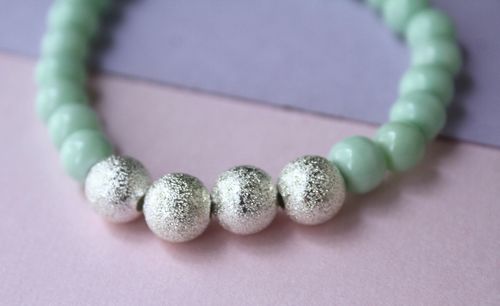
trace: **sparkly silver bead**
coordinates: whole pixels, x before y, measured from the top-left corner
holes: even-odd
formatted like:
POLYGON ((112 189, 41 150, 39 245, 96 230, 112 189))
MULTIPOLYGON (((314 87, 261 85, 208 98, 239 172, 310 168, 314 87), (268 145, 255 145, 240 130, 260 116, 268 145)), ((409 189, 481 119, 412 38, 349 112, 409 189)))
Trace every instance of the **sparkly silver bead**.
POLYGON ((210 195, 208 191, 198 179, 189 175, 180 173, 175 173, 164 176, 153 184, 148 191, 145 197, 143 210, 146 222, 148 226, 156 235, 165 240, 172 242, 182 242, 191 240, 202 234, 207 227, 210 221, 210 195))
POLYGON ((94 165, 90 170, 86 178, 85 185, 85 194, 93 209, 100 215, 113 222, 120 223, 131 221, 140 215, 140 210, 137 205, 146 192, 150 184, 150 179, 147 171, 140 162, 132 158, 113 155, 94 165))
POLYGON ((322 223, 332 218, 340 209, 344 202, 346 190, 343 178, 338 169, 325 158, 318 156, 304 156, 286 165, 282 171, 278 181, 278 189, 282 197, 286 214, 293 220, 302 224, 313 225, 322 223))
POLYGON ((277 190, 270 177, 263 171, 257 168, 249 166, 237 166, 223 173, 218 179, 212 191, 212 199, 214 207, 214 214, 218 219, 221 225, 227 230, 237 234, 252 234, 260 231, 269 225, 275 217, 277 210, 277 190))

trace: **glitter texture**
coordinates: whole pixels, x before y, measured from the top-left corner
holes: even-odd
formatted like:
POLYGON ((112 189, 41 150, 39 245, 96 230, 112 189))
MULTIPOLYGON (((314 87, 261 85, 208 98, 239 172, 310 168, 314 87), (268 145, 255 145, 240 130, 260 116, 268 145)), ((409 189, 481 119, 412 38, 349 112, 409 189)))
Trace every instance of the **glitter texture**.
POLYGON ((93 209, 100 215, 113 222, 120 223, 131 221, 140 215, 138 204, 146 192, 150 184, 149 174, 139 161, 129 157, 124 157, 112 155, 92 167, 87 176, 85 183, 85 194, 93 209))
POLYGON ((212 193, 212 199, 214 207, 214 215, 216 215, 221 225, 227 230, 237 234, 252 234, 260 231, 269 225, 275 217, 277 210, 277 190, 270 176, 260 169, 250 166, 237 166, 221 174, 214 187, 212 193))
POLYGON ((164 176, 153 184, 148 191, 145 197, 143 210, 146 222, 148 226, 156 235, 165 240, 172 242, 182 242, 192 240, 204 232, 210 221, 210 195, 208 191, 198 179, 190 175, 179 173, 174 173, 164 176))
POLYGON ((283 200, 285 213, 293 220, 302 224, 313 225, 323 223, 330 219, 339 211, 343 204, 345 197, 345 184, 339 170, 325 158, 318 156, 305 156, 287 164, 281 173, 278 183, 278 188, 283 200))

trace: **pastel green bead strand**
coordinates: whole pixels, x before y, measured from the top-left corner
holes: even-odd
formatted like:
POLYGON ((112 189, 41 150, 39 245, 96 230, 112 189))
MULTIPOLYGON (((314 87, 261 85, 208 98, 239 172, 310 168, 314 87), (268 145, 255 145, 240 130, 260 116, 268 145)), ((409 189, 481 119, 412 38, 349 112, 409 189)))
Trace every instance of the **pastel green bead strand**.
POLYGON ((75 59, 75 58, 63 56, 53 56, 41 58, 36 67, 35 75, 37 83, 42 86, 62 80, 69 80, 84 87, 86 80, 86 69, 84 61, 75 59))
POLYGON ((411 62, 412 66, 424 66, 428 65, 433 66, 439 66, 447 70, 454 76, 458 73, 462 65, 462 58, 459 46, 454 40, 444 39, 429 39, 420 43, 412 48, 411 53, 411 62))
POLYGON ((338 167, 345 180, 347 189, 351 192, 356 193, 365 193, 370 191, 380 184, 384 177, 387 169, 383 152, 373 141, 368 138, 361 136, 354 136, 345 139, 334 146, 329 154, 329 160, 338 167))
POLYGON ((436 38, 452 40, 455 38, 455 28, 450 18, 446 15, 436 9, 428 8, 417 13, 410 21, 407 27, 405 35, 407 41, 410 46, 414 46, 431 39, 436 39, 436 38))
POLYGON ((377 132, 374 140, 382 149, 385 155, 388 168, 392 171, 399 172, 408 170, 416 165, 422 158, 425 152, 426 140, 421 131, 413 125, 400 122, 389 122, 391 123, 384 124, 377 132))
POLYGON ((393 106, 390 111, 390 121, 397 122, 401 122, 415 125, 420 129, 427 140, 430 140, 434 139, 444 126, 446 119, 446 112, 444 107, 440 101, 436 97, 424 92, 416 92, 400 98, 393 106))
POLYGON ((50 31, 45 36, 42 41, 41 50, 42 56, 64 56, 79 59, 84 59, 87 53, 88 45, 87 38, 80 32, 70 28, 66 29, 58 29, 50 31))
POLYGON ((66 1, 56 1, 52 6, 49 12, 47 22, 49 30, 63 30, 71 28, 82 33, 85 37, 89 38, 93 36, 97 30, 98 24, 98 17, 100 10, 98 6, 92 3, 94 1, 66 1))
POLYGON ((84 129, 99 130, 100 125, 96 114, 88 105, 82 104, 67 104, 61 106, 53 113, 48 122, 48 130, 54 145, 58 148, 60 148, 66 138, 75 132, 84 129))
POLYGON ((101 132, 96 130, 79 130, 68 137, 63 143, 60 152, 60 158, 64 168, 68 174, 79 182, 83 182, 88 172, 93 165, 102 160, 108 157, 112 154, 112 146, 101 132))
POLYGON ((43 122, 47 122, 52 113, 60 106, 66 104, 88 104, 88 98, 84 87, 68 80, 60 79, 41 86, 36 97, 36 111, 39 117, 43 122))
POLYGON ((415 14, 424 9, 428 6, 428 0, 386 0, 383 5, 382 9, 382 13, 384 21, 390 29, 396 33, 400 34, 405 33, 407 25, 415 14))
POLYGON ((435 95, 446 107, 451 101, 454 90, 454 82, 453 77, 450 72, 438 66, 432 65, 425 66, 415 66, 410 68, 402 77, 399 87, 399 93, 401 97, 416 92, 426 92, 435 95))

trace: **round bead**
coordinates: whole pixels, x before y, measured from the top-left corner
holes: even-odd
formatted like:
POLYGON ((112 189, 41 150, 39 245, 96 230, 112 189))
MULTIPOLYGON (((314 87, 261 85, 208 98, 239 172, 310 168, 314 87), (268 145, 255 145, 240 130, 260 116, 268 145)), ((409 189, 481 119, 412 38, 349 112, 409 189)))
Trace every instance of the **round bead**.
POLYGON ((64 104, 77 104, 75 103, 85 104, 89 102, 85 91, 83 87, 68 81, 62 79, 55 82, 43 86, 39 90, 36 100, 36 110, 38 115, 42 121, 47 122, 52 113, 60 106, 64 104))
POLYGON ((454 89, 453 77, 449 72, 442 68, 437 66, 417 66, 409 69, 404 75, 400 83, 399 92, 402 97, 418 91, 422 91, 430 93, 436 96, 444 105, 448 105, 451 101, 454 89))
POLYGON ((96 32, 98 25, 98 9, 88 1, 56 1, 49 11, 47 22, 50 29, 55 30, 67 29, 70 28, 79 31, 87 37, 91 36, 96 32))
POLYGON ((128 222, 138 217, 141 213, 141 209, 139 203, 145 194, 150 184, 149 174, 140 162, 132 158, 113 155, 97 163, 90 170, 85 181, 85 194, 92 207, 98 214, 112 222, 121 223, 128 222))
POLYGON ((60 148, 65 139, 73 133, 79 130, 88 129, 92 129, 99 130, 99 122, 96 114, 88 105, 82 104, 74 104, 61 105, 51 116, 48 122, 48 130, 54 144, 58 148, 60 148))
POLYGON ((414 16, 409 23, 406 32, 406 38, 409 44, 413 46, 426 41, 432 38, 438 38, 455 39, 455 30, 452 22, 448 16, 437 10, 429 8, 421 11, 414 16))
POLYGON ((171 242, 183 242, 191 240, 202 234, 207 227, 210 221, 210 195, 208 191, 198 179, 189 175, 180 173, 173 173, 165 176, 154 183, 147 192, 145 197, 143 210, 146 222, 148 226, 158 237, 171 242))
POLYGON ((233 233, 246 235, 255 233, 260 231, 267 227, 273 220, 277 212, 277 191, 270 176, 260 169, 250 166, 237 166, 221 174, 217 180, 213 189, 212 194, 213 210, 221 225, 227 230, 233 233))
POLYGON ((112 147, 105 137, 101 132, 94 130, 81 130, 72 134, 63 142, 60 153, 61 161, 67 173, 72 177, 79 181, 83 182, 88 172, 93 165, 106 158, 112 154, 112 147))
POLYGON ((445 39, 431 39, 420 43, 412 49, 411 58, 411 62, 413 66, 421 66, 426 65, 439 66, 449 71, 452 75, 456 75, 460 70, 462 63, 462 59, 459 46, 453 41, 445 39))
POLYGON ((390 120, 392 121, 409 123, 414 125, 421 129, 426 139, 430 140, 437 136, 437 135, 444 126, 446 119, 446 111, 442 104, 435 96, 422 92, 415 92, 415 93, 407 95, 399 99, 392 107, 390 113, 390 120))
POLYGON ((337 166, 345 179, 346 185, 348 190, 354 193, 365 193, 372 190, 381 183, 385 175, 386 169, 385 159, 382 150, 371 140, 362 136, 354 136, 345 139, 334 146, 329 155, 329 160, 337 166))
POLYGON ((87 42, 80 32, 74 30, 70 28, 70 29, 51 31, 47 34, 45 36, 42 42, 42 46, 41 47, 43 56, 67 56, 72 58, 83 59, 87 52, 87 42))
POLYGON ((383 17, 385 22, 394 32, 399 33, 403 33, 406 29, 406 27, 413 15, 414 15, 423 9, 428 5, 427 0, 386 0, 384 4, 382 9, 383 17))
POLYGON ((340 209, 344 203, 346 191, 344 181, 338 169, 325 158, 318 156, 304 156, 293 161, 286 165, 282 171, 278 181, 278 189, 283 201, 284 210, 289 217, 296 222, 307 225, 314 225, 323 223, 331 219, 340 209))
POLYGON ((385 154, 388 168, 393 171, 405 171, 416 165, 422 158, 425 152, 426 140, 421 131, 416 127, 405 123, 396 122, 392 122, 384 125, 378 130, 375 139, 385 154))
POLYGON ((58 56, 59 57, 47 57, 40 60, 37 65, 35 75, 38 84, 44 86, 55 82, 59 82, 61 79, 66 80, 70 80, 79 85, 85 84, 86 78, 86 69, 83 61, 73 59, 75 58, 58 56))

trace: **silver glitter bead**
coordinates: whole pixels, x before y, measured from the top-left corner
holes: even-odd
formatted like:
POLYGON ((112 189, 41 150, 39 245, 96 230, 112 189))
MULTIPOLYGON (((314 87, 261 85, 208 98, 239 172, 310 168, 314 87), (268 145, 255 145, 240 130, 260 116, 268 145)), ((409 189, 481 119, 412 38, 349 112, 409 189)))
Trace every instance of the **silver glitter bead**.
POLYGON ((146 222, 148 226, 156 235, 165 240, 172 242, 182 242, 191 240, 202 234, 207 227, 210 221, 210 195, 208 191, 198 179, 189 175, 180 173, 172 173, 164 176, 152 184, 145 197, 143 210, 146 222))
POLYGON ((139 161, 129 157, 123 157, 113 155, 94 165, 90 170, 86 178, 85 185, 85 194, 93 209, 100 215, 113 222, 120 223, 131 221, 140 215, 140 210, 138 204, 146 192, 150 184, 149 174, 139 161))
POLYGON ((312 225, 323 223, 332 218, 340 209, 344 202, 346 190, 343 178, 337 168, 325 158, 318 156, 304 156, 286 165, 282 171, 278 181, 278 189, 283 200, 284 208, 287 215, 293 220, 301 224, 312 225))
POLYGON ((237 166, 223 173, 218 179, 212 191, 212 199, 214 207, 214 214, 218 219, 221 225, 227 230, 237 234, 252 234, 261 231, 271 223, 275 216, 277 211, 277 190, 270 177, 263 171, 257 168, 249 166, 237 166))

